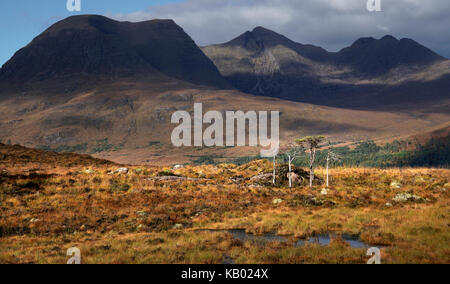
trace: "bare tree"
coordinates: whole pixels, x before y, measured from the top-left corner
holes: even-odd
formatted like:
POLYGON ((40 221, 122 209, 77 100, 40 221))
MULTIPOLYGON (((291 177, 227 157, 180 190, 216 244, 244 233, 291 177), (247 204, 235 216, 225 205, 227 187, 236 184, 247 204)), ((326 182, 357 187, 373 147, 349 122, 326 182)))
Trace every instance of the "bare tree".
POLYGON ((319 147, 320 143, 326 138, 323 136, 309 136, 301 139, 296 140, 297 144, 301 145, 302 146, 306 145, 306 147, 309 151, 309 158, 310 178, 310 187, 314 186, 313 185, 314 175, 314 168, 316 157, 316 152, 319 147))
POLYGON ((301 146, 293 144, 290 144, 284 154, 287 158, 288 159, 289 171, 288 175, 289 181, 289 185, 290 189, 293 185, 292 178, 292 165, 293 161, 299 157, 304 152, 304 148, 301 146))
POLYGON ((273 158, 273 182, 274 186, 276 182, 276 157, 278 156, 274 155, 273 158))
POLYGON ((334 152, 333 153, 332 149, 329 149, 327 154, 326 163, 326 186, 328 189, 329 185, 329 166, 330 162, 336 162, 340 161, 340 156, 334 152))

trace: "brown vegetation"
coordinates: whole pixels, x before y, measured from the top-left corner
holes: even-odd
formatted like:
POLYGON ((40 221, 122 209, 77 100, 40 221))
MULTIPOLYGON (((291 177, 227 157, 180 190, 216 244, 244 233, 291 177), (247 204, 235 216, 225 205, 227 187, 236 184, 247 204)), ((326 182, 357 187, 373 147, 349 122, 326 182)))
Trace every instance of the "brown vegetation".
MULTIPOLYGON (((113 173, 118 169, 117 165, 81 156, 59 155, 3 145, 20 159, 14 164, 10 159, 0 165, 0 188, 1 213, 0 222, 0 263, 65 263, 67 248, 77 246, 82 250, 82 263, 222 263, 226 258, 238 263, 363 263, 367 261, 366 250, 351 248, 342 241, 333 240, 329 246, 314 244, 298 247, 292 245, 297 240, 324 234, 352 234, 368 244, 382 245, 382 262, 387 263, 449 263, 449 170, 419 169, 390 170, 338 168, 331 171, 332 186, 324 192, 321 178, 316 180, 313 188, 309 188, 307 181, 289 189, 286 185, 272 186, 255 184, 255 176, 271 173, 272 165, 269 161, 257 161, 241 166, 226 164, 215 166, 189 166, 175 170, 161 167, 129 167, 127 173, 113 173), (204 229, 244 229, 249 233, 257 234, 272 233, 287 236, 288 242, 269 241, 264 243, 238 240, 225 231, 209 232, 204 229), (39 165, 22 157, 36 152, 46 162, 39 165), (71 162, 93 162, 77 167, 71 162)), ((317 176, 324 177, 324 169, 318 169, 317 176)))

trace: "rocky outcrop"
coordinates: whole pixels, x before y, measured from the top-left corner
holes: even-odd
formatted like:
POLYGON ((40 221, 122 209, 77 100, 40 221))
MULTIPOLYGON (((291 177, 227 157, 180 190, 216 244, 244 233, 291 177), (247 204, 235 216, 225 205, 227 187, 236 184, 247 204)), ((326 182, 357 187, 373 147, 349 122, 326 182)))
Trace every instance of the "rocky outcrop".
MULTIPOLYGON (((275 186, 281 187, 285 187, 289 185, 289 167, 286 163, 276 168, 276 177, 275 186)), ((306 185, 309 180, 309 173, 300 167, 292 166, 292 170, 291 174, 293 183, 294 186, 301 185, 306 185)), ((273 173, 268 173, 252 177, 250 180, 251 183, 260 185, 265 186, 273 186, 273 173)), ((322 179, 316 176, 315 179, 315 183, 319 183, 322 182, 322 179)))

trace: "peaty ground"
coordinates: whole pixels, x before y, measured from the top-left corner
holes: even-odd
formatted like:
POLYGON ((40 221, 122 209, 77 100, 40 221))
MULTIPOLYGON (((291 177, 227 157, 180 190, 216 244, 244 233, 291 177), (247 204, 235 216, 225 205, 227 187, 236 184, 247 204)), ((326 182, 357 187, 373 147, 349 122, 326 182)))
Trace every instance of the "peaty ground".
MULTIPOLYGON (((293 188, 258 185, 252 177, 271 172, 271 162, 258 161, 242 166, 227 164, 215 166, 189 166, 176 170, 160 167, 128 167, 128 173, 115 172, 121 166, 81 156, 45 156, 47 152, 19 153, 9 150, 10 155, 0 161, 0 263, 67 263, 66 250, 77 246, 81 251, 82 263, 232 263, 367 263, 366 248, 352 248, 340 238, 341 234, 351 235, 372 246, 381 247, 382 263, 450 263, 450 227, 449 169, 395 169, 387 170, 338 168, 331 171, 332 178, 331 187, 324 191, 320 178, 312 189, 300 183, 293 188), (254 235, 273 233, 284 237, 285 241, 257 239, 253 240, 238 240, 227 229, 243 229, 254 235), (310 244, 294 247, 295 241, 329 233, 334 236, 329 245, 310 244)), ((317 175, 323 179, 324 170, 319 169, 317 175)))

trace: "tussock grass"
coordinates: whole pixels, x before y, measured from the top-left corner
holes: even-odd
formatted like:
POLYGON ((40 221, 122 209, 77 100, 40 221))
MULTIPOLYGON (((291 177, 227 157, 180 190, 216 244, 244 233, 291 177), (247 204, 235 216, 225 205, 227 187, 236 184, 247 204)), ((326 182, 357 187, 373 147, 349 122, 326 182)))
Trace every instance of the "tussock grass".
MULTIPOLYGON (((66 248, 77 246, 82 250, 82 263, 222 263, 225 258, 231 258, 237 263, 366 263, 365 249, 353 249, 338 241, 334 241, 328 246, 310 245, 294 248, 292 244, 294 240, 329 233, 344 233, 358 236, 367 243, 383 246, 381 259, 385 263, 450 263, 449 169, 386 169, 337 168, 331 170, 332 182, 327 195, 320 194, 323 187, 319 179, 312 189, 304 185, 288 188, 255 185, 250 179, 255 176, 271 172, 271 162, 257 160, 242 166, 229 164, 202 166, 188 166, 177 170, 161 167, 130 167, 127 174, 114 173, 120 166, 93 159, 84 164, 48 161, 44 163, 17 158, 0 162, 0 263, 66 263, 66 248), (289 237, 292 242, 241 242, 225 232, 197 231, 201 229, 240 229, 255 234, 274 233, 289 237), (406 192, 422 198, 395 203, 394 197, 406 192), (194 178, 162 181, 153 179, 162 173, 166 176, 194 178), (274 198, 283 201, 274 203, 274 198)), ((317 176, 324 177, 324 169, 317 169, 317 176)), ((56 159, 66 159, 64 155, 56 159)))

